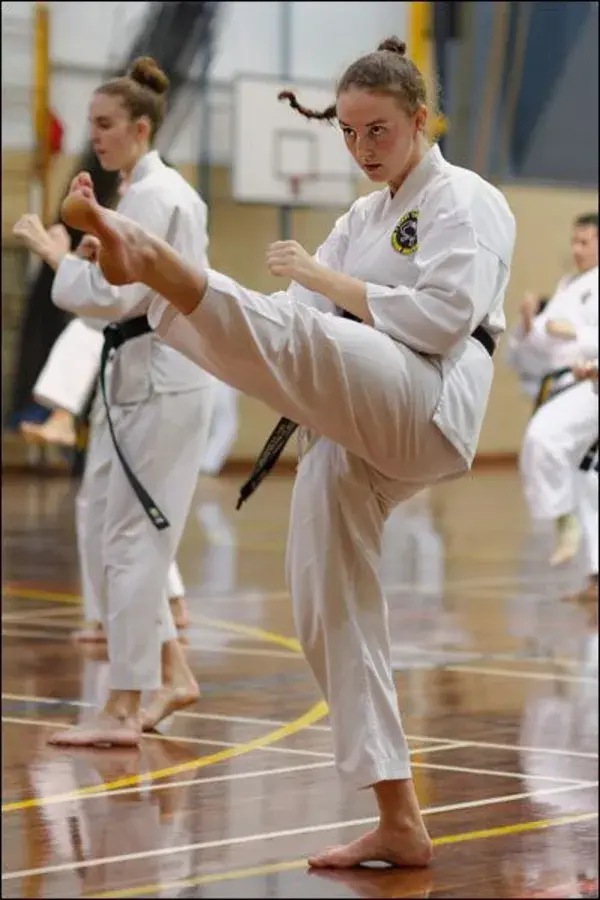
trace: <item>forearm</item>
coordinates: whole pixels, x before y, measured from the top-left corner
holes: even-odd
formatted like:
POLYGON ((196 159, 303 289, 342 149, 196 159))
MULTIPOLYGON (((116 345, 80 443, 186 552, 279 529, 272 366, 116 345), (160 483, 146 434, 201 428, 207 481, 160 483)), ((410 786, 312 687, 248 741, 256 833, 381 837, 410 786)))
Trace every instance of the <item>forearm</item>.
POLYGON ((311 279, 310 290, 326 297, 337 306, 354 315, 366 324, 373 325, 373 319, 367 303, 367 291, 365 282, 353 277, 319 265, 316 270, 314 279, 311 279))
POLYGON ((546 324, 546 333, 553 337, 568 341, 576 340, 577 335, 577 331, 575 327, 570 321, 556 319, 554 320, 549 320, 546 324))
POLYGON ((54 272, 56 272, 67 253, 58 251, 50 239, 39 242, 36 246, 32 246, 30 249, 39 256, 41 260, 47 264, 54 272))

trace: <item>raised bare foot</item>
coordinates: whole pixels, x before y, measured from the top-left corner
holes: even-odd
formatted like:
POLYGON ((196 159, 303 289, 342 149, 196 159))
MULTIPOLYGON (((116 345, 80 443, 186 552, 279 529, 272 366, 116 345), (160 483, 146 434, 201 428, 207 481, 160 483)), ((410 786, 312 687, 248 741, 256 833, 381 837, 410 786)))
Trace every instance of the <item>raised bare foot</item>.
POLYGON ((549 563, 554 567, 564 564, 572 560, 577 554, 581 540, 581 529, 577 518, 573 515, 567 515, 562 517, 557 521, 556 542, 555 548, 549 563))
POLYGON ((143 731, 151 731, 156 729, 159 723, 173 714, 195 703, 200 696, 200 690, 196 682, 182 686, 168 685, 163 686, 152 695, 147 705, 140 713, 141 726, 143 731))
POLYGON ((137 747, 141 739, 141 727, 139 721, 132 718, 118 719, 102 711, 89 721, 55 733, 49 739, 48 743, 58 746, 81 747, 137 747))
POLYGON ((171 597, 169 600, 175 626, 179 630, 184 630, 189 627, 190 622, 188 609, 186 601, 184 597, 171 597))
POLYGON ((92 235, 100 240, 101 246, 98 256, 98 264, 108 282, 116 286, 138 282, 145 282, 149 263, 153 262, 156 255, 149 237, 140 226, 110 210, 104 208, 99 205, 91 189, 83 187, 71 192, 63 202, 61 209, 61 216, 64 222, 71 227, 92 235))
POLYGON ((350 868, 364 863, 377 861, 400 867, 424 867, 430 863, 433 853, 433 844, 423 824, 421 827, 389 828, 380 826, 368 834, 348 844, 331 848, 308 859, 309 865, 316 868, 350 868))

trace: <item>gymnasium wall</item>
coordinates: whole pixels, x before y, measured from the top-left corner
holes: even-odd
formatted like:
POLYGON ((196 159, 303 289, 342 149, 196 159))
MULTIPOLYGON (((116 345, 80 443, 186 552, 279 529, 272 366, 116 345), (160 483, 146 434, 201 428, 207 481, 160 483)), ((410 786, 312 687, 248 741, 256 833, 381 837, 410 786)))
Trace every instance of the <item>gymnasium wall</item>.
MULTIPOLYGON (((519 235, 506 307, 509 324, 515 322, 522 293, 529 287, 548 295, 569 263, 569 237, 571 221, 579 212, 597 208, 597 194, 591 190, 512 185, 503 188, 517 220, 519 235)), ((211 172, 210 252, 212 265, 254 288, 266 291, 281 289, 278 280, 269 275, 264 264, 265 247, 278 235, 278 211, 275 207, 238 205, 231 197, 228 168, 214 167, 211 172)), ((529 403, 520 396, 515 377, 505 365, 499 352, 493 393, 480 444, 480 453, 505 455, 517 453, 529 409, 529 403)), ((254 455, 275 417, 256 401, 244 398, 242 405, 242 425, 234 455, 245 458, 254 455)), ((314 249, 326 235, 336 215, 336 211, 301 211, 293 214, 293 234, 305 247, 314 249)), ((26 196, 12 191, 3 178, 3 234, 6 241, 12 222, 24 207, 26 196)), ((56 161, 53 180, 56 202, 75 161, 68 156, 56 161)), ((183 174, 194 183, 197 173, 195 164, 179 166, 183 174)), ((12 168, 25 163, 22 154, 16 159, 7 154, 2 164, 12 168)))
MULTIPOLYGON (((264 256, 267 245, 278 237, 278 209, 273 206, 246 206, 235 202, 231 195, 229 162, 232 154, 232 111, 230 81, 237 71, 279 75, 282 64, 281 17, 285 3, 224 3, 208 101, 210 110, 208 134, 202 132, 202 105, 192 92, 188 111, 167 154, 193 184, 198 182, 198 158, 203 149, 211 161, 209 184, 211 264, 256 289, 268 291, 282 286, 265 271, 264 256)), ((51 2, 52 105, 65 124, 65 152, 54 161, 50 182, 54 209, 58 204, 86 133, 87 102, 92 91, 129 46, 147 4, 139 3, 95 3, 51 2)), ((504 189, 518 222, 518 241, 506 307, 509 326, 516 320, 521 296, 528 287, 548 294, 569 263, 569 224, 578 213, 597 208, 597 190, 563 186, 531 185, 521 182, 507 184, 504 189)), ((373 3, 365 4, 292 2, 292 30, 286 68, 298 79, 310 78, 332 83, 349 60, 373 47, 384 34, 407 35, 407 3, 373 3), (331 38, 343 26, 343 42, 331 38)), ((8 113, 3 103, 2 210, 3 254, 10 264, 3 290, 3 376, 10 378, 12 341, 18 321, 19 265, 10 235, 11 225, 28 204, 30 157, 24 120, 14 107, 8 113)), ((518 451, 530 404, 519 395, 515 377, 505 366, 500 352, 492 398, 480 445, 481 454, 510 455, 518 451)), ((242 398, 242 427, 234 455, 244 459, 255 455, 276 416, 254 400, 242 398)), ((299 210, 293 214, 292 235, 309 249, 316 248, 341 210, 299 210)), ((12 49, 3 41, 3 96, 10 92, 10 78, 27 79, 27 51, 13 42, 12 49)), ((10 12, 26 21, 31 14, 32 3, 12 3, 10 12)), ((358 185, 358 191, 369 190, 369 185, 358 185)))

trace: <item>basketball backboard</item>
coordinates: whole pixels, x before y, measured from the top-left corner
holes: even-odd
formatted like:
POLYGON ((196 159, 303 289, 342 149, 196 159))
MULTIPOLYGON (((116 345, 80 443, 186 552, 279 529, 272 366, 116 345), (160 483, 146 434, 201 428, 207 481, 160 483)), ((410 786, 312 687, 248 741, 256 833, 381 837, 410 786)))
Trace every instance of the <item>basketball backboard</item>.
POLYGON ((304 107, 323 110, 335 100, 332 87, 251 75, 236 77, 233 88, 232 144, 233 152, 232 178, 234 198, 240 202, 328 208, 350 205, 356 197, 355 186, 359 171, 345 148, 342 136, 338 127, 325 121, 307 120, 286 103, 277 99, 282 90, 293 90, 304 107))

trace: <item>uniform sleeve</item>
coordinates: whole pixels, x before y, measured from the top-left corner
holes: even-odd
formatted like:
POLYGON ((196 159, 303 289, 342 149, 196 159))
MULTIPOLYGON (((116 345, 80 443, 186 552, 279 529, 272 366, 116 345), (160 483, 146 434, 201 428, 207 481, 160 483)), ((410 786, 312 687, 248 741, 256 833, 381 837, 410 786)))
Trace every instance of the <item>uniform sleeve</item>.
MULTIPOLYGON (((147 286, 137 283, 120 287, 109 285, 97 265, 70 254, 64 257, 55 275, 52 290, 52 300, 56 306, 76 315, 108 321, 118 321, 144 314, 154 293, 147 286)), ((119 207, 119 212, 142 225, 147 230, 162 238, 166 236, 171 219, 178 211, 166 205, 160 194, 153 195, 148 191, 135 193, 131 190, 123 199, 119 207)))
POLYGON ((510 330, 506 337, 505 352, 505 358, 506 364, 518 374, 522 375, 526 374, 526 353, 523 353, 523 344, 526 337, 522 323, 519 322, 510 330))
POLYGON ((598 326, 583 325, 577 328, 577 334, 576 339, 581 356, 586 359, 592 359, 597 357, 599 350, 599 345, 598 326))
POLYGON ((599 351, 598 316, 598 307, 599 303, 598 290, 598 284, 596 283, 591 287, 592 295, 587 301, 585 305, 581 323, 577 325, 576 332, 576 338, 580 354, 584 359, 593 360, 597 360, 599 351))
MULTIPOLYGON (((349 242, 349 222, 350 214, 346 213, 338 219, 329 235, 313 256, 319 264, 336 271, 343 271, 343 266, 349 242)), ((322 294, 311 291, 293 281, 287 292, 287 296, 296 301, 317 309, 325 313, 336 313, 336 307, 334 303, 322 294)))
POLYGON ((465 339, 489 312, 491 303, 502 284, 501 273, 506 278, 506 268, 496 253, 479 244, 471 222, 443 217, 433 218, 432 225, 425 231, 415 254, 416 278, 413 286, 400 285, 388 287, 366 282, 367 302, 376 328, 419 352, 444 356, 465 339))

